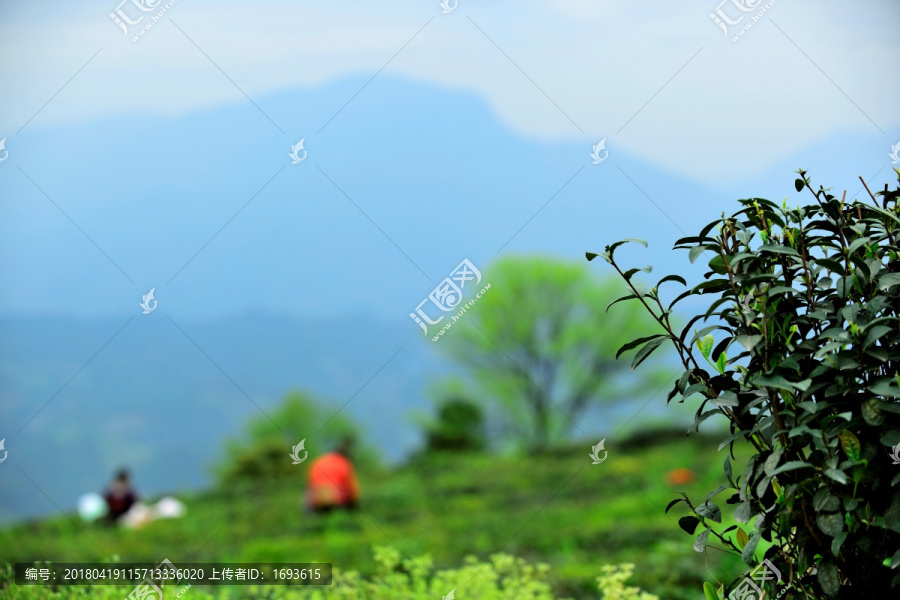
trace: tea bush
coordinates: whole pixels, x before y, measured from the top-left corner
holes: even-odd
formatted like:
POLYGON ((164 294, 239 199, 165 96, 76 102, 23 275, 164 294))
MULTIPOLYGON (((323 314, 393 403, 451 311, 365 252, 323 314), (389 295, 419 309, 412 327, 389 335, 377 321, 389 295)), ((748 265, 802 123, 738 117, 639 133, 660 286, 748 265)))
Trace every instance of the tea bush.
POLYGON ((431 452, 442 451, 472 451, 483 450, 486 446, 485 421, 482 409, 474 402, 461 398, 451 398, 442 402, 438 408, 437 419, 426 428, 426 449, 431 452))
MULTIPOLYGON (((599 255, 627 282, 631 293, 615 301, 640 302, 666 332, 628 342, 618 352, 634 350, 633 369, 665 342, 672 342, 685 369, 667 399, 701 396, 693 430, 713 415, 726 417, 731 433, 719 448, 730 447, 724 463, 725 482, 697 504, 684 494, 669 505, 685 502, 691 513, 678 522, 689 535, 700 529, 692 547, 702 553, 712 538, 754 567, 767 558, 787 582, 766 582, 770 596, 813 598, 885 598, 900 585, 900 468, 890 455, 900 448, 900 234, 899 187, 874 194, 865 202, 836 197, 823 188, 815 190, 802 169, 795 183, 796 191, 809 190, 815 202, 794 209, 758 198, 740 200, 741 210, 704 226, 698 235, 679 239, 674 248, 689 250, 690 262, 707 255, 709 270, 702 281, 665 304, 659 289, 667 283, 689 284, 681 275, 667 275, 648 291, 640 290, 632 278, 643 269, 622 269, 614 258, 615 249, 632 239, 614 243, 599 254, 587 253, 588 261, 599 255), (694 316, 679 333, 670 320, 676 304, 703 296, 707 310, 694 316), (754 450, 743 474, 734 476, 731 461, 737 440, 745 440, 754 450), (738 524, 721 530, 722 510, 712 499, 726 490, 738 524), (759 557, 756 551, 761 539, 773 544, 759 557)), ((707 583, 704 594, 712 600, 727 590, 707 583)))

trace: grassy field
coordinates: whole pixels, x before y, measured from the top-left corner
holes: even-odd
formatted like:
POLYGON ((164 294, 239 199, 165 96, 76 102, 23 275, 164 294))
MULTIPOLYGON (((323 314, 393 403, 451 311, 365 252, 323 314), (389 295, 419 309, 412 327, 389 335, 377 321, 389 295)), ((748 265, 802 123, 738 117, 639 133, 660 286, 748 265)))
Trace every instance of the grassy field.
MULTIPOLYGON (((607 442, 608 460, 592 466, 588 444, 527 458, 456 454, 415 461, 396 470, 359 473, 364 497, 361 512, 314 517, 300 510, 305 467, 297 467, 296 475, 244 488, 218 490, 183 498, 189 507, 185 519, 156 522, 136 532, 79 522, 77 517, 57 517, 0 530, 0 564, 38 560, 55 562, 158 561, 165 557, 174 562, 331 562, 338 571, 354 570, 367 577, 377 570, 372 548, 387 545, 407 558, 428 554, 437 568, 459 568, 468 554, 484 559, 499 551, 551 566, 547 577, 554 593, 560 597, 597 598, 595 579, 604 564, 635 563, 633 584, 664 599, 701 599, 702 581, 733 580, 746 570, 739 558, 711 548, 706 556, 691 550, 691 538, 677 527, 677 518, 685 513, 680 503, 667 516, 663 510, 677 489, 666 484, 666 472, 681 467, 695 471, 697 481, 681 487, 698 503, 722 482, 721 467, 725 452, 716 452, 717 441, 697 436, 666 439, 647 446, 637 440, 619 445, 607 442)), ((731 524, 731 510, 724 502, 726 493, 716 499, 723 510, 725 525, 731 524)), ((234 586, 233 592, 247 597, 247 590, 234 586)), ((15 585, 5 593, 18 598, 15 585)), ((739 456, 736 471, 746 462, 739 456)))

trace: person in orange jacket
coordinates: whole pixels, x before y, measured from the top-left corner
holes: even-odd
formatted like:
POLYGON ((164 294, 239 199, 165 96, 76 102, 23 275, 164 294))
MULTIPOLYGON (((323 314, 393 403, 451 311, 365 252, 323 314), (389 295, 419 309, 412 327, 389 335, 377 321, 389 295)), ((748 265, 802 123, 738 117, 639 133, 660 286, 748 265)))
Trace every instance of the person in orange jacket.
POLYGON ((306 503, 308 508, 317 513, 326 513, 338 508, 357 509, 360 493, 359 487, 354 468, 349 457, 352 442, 349 438, 345 438, 334 451, 319 457, 310 464, 308 475, 308 484, 306 496, 306 503))

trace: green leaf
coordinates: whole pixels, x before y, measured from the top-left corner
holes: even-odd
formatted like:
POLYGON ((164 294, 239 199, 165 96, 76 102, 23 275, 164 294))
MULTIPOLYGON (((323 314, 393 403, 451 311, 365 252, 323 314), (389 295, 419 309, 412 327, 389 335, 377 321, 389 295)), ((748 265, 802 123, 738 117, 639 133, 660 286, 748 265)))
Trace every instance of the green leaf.
POLYGON ((755 379, 752 383, 760 387, 766 387, 785 390, 791 392, 796 390, 805 391, 811 383, 810 379, 797 382, 790 382, 783 377, 778 375, 761 375, 755 379))
POLYGON ((864 236, 856 239, 849 245, 848 250, 849 253, 852 253, 860 247, 866 244, 871 242, 871 238, 864 236))
POLYGON ((810 468, 813 466, 811 464, 804 461, 796 460, 794 461, 789 461, 785 463, 773 471, 770 475, 774 476, 787 471, 794 470, 801 468, 810 468))
POLYGON ((736 336, 736 341, 748 351, 752 351, 754 347, 758 345, 763 338, 762 335, 749 335, 744 334, 736 336))
POLYGON ((824 471, 824 474, 830 478, 842 484, 847 484, 848 480, 844 472, 834 468, 829 468, 824 471))
POLYGON ((844 430, 839 436, 842 447, 847 457, 854 461, 858 461, 860 459, 861 447, 859 440, 856 435, 849 430, 844 430))
POLYGON ((714 344, 714 339, 712 335, 706 335, 701 339, 697 341, 697 346, 704 358, 708 360, 714 344))
POLYGON ((886 289, 894 285, 900 284, 900 273, 887 273, 879 278, 878 282, 878 287, 879 291, 886 289))
POLYGON ((830 537, 834 537, 843 531, 844 525, 844 516, 840 513, 829 513, 819 512, 816 518, 816 523, 821 531, 830 537))
POLYGON ((686 502, 686 500, 682 498, 677 498, 673 500, 666 506, 665 513, 669 513, 667 512, 676 504, 680 502, 686 502))
POLYGON ((884 379, 879 382, 869 387, 868 390, 876 395, 894 397, 900 398, 900 388, 896 385, 892 385, 892 381, 889 379, 884 379))
POLYGON ((638 243, 642 245, 646 248, 648 247, 648 242, 642 239, 634 238, 627 238, 613 245, 613 249, 614 248, 625 243, 638 243))
POLYGON ((757 251, 764 251, 795 256, 800 256, 798 252, 791 247, 778 244, 763 244, 757 251))
POLYGON ((658 289, 662 283, 669 281, 676 281, 680 283, 685 286, 687 286, 686 280, 682 277, 678 275, 669 275, 660 280, 657 284, 658 289))
POLYGON ((704 552, 705 549, 708 542, 708 538, 711 530, 707 528, 699 535, 695 539, 693 543, 693 548, 696 552, 700 553, 704 552))
POLYGON ((784 453, 784 448, 778 448, 767 457, 763 466, 764 471, 766 474, 771 476, 773 471, 777 468, 780 461, 784 453))
POLYGON ((714 490, 708 494, 707 498, 707 502, 712 498, 718 494, 726 489, 733 487, 727 484, 724 484, 719 486, 714 490))
POLYGON ((689 386, 682 394, 683 398, 687 398, 699 392, 705 391, 709 388, 703 383, 696 383, 689 386))
POLYGON ((736 544, 741 551, 745 547, 749 540, 749 538, 747 534, 742 528, 738 527, 735 537, 736 544))
POLYGON ((657 334, 653 335, 639 338, 627 343, 620 347, 616 354, 616 360, 624 352, 631 350, 642 344, 665 336, 665 334, 657 334))
POLYGON ((840 499, 836 496, 830 494, 828 487, 823 487, 814 495, 813 502, 813 506, 816 511, 825 511, 830 512, 837 511, 841 505, 840 499))
POLYGON ((633 370, 638 366, 668 338, 664 335, 647 343, 637 352, 632 362, 631 369, 633 370))
POLYGON ((848 532, 841 531, 838 535, 833 538, 831 546, 831 551, 834 556, 839 556, 841 546, 845 540, 848 534, 848 532))
POLYGON ((703 582, 703 589, 706 600, 719 600, 718 596, 713 585, 708 582, 703 582))
POLYGON ((717 523, 721 523, 721 511, 717 505, 707 500, 704 504, 697 506, 695 513, 703 517, 709 519, 717 523))
POLYGON ((724 391, 721 396, 712 401, 713 403, 720 408, 728 407, 733 408, 741 405, 736 393, 729 391, 724 391))
POLYGON ((734 514, 734 518, 736 521, 744 523, 749 521, 752 515, 752 507, 750 502, 743 502, 735 508, 734 514))
POLYGON ((727 269, 725 261, 721 255, 716 255, 709 261, 708 265, 710 269, 714 272, 718 274, 723 274, 727 273, 727 269))
POLYGON ((606 312, 608 312, 609 308, 615 304, 621 301, 632 299, 638 299, 638 296, 632 293, 633 294, 628 294, 617 299, 609 303, 606 308, 606 312))
POLYGON ((896 413, 900 413, 900 403, 892 401, 878 401, 877 408, 882 411, 886 411, 896 413))
POLYGON ((768 376, 762 375, 752 382, 759 387, 769 387, 789 391, 793 391, 793 389, 788 381, 783 377, 776 375, 768 376))
POLYGON ((705 245, 699 245, 692 248, 689 252, 689 259, 691 263, 694 263, 697 257, 703 252, 707 249, 705 245))
POLYGON ((755 556, 755 551, 761 537, 760 532, 754 532, 742 550, 741 556, 743 561, 747 564, 752 566, 756 563, 755 556))
POLYGON ((585 253, 587 261, 591 261, 598 256, 602 257, 606 261, 611 263, 611 258, 609 252, 595 253, 587 252, 585 253))
POLYGON ((678 523, 681 528, 686 532, 691 535, 695 532, 696 528, 699 523, 699 519, 693 516, 684 516, 679 519, 678 523))
POLYGON ((895 532, 900 532, 900 493, 894 493, 890 504, 883 514, 884 520, 887 527, 895 532))
POLYGON ((865 348, 872 344, 875 341, 887 333, 895 330, 893 328, 883 325, 877 325, 866 331, 866 335, 862 346, 865 348))
POLYGON ((826 560, 821 563, 818 568, 817 577, 818 582, 821 587, 823 592, 830 597, 836 597, 840 589, 840 580, 838 570, 832 561, 826 560))
POLYGON ((876 398, 870 398, 862 403, 861 409, 863 417, 867 424, 874 426, 880 426, 884 421, 884 416, 878 408, 879 400, 876 398))
POLYGON ((799 178, 794 181, 795 189, 798 192, 802 191, 805 185, 805 181, 803 179, 799 178))
POLYGON ((730 481, 732 480, 732 468, 730 458, 726 453, 724 464, 724 472, 727 480, 730 481))
POLYGON ((727 358, 725 352, 721 352, 718 359, 716 362, 716 367, 720 374, 724 374, 727 361, 727 358))
POLYGON ((652 266, 653 265, 641 268, 633 268, 628 270, 624 272, 623 276, 626 281, 630 281, 634 274, 641 271, 649 273, 652 271, 652 266))

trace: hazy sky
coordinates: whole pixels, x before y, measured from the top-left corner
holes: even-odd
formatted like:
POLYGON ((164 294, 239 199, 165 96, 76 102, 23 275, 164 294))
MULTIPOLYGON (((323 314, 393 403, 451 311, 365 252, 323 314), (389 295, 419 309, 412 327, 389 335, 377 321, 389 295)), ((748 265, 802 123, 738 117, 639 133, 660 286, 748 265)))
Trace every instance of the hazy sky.
MULTIPOLYGON (((386 73, 444 87, 473 91, 485 99, 503 122, 524 135, 545 140, 579 140, 592 144, 604 137, 621 149, 668 170, 714 183, 752 176, 786 155, 839 133, 882 134, 885 149, 898 142, 898 76, 900 4, 890 1, 728 0, 717 7, 731 21, 742 20, 725 33, 711 18, 718 0, 676 2, 609 0, 458 1, 454 10, 444 15, 437 0, 370 2, 333 0, 326 3, 304 0, 251 2, 179 0, 135 43, 109 17, 118 0, 45 2, 3 2, 0 30, 2 105, 0 135, 13 135, 82 67, 78 75, 28 125, 34 129, 51 123, 132 113, 184 113, 227 103, 240 103, 299 86, 317 86, 352 76, 386 73), (765 14, 735 43, 730 39, 762 10, 765 14)), ((130 33, 146 23, 168 3, 157 0, 128 0, 119 7, 133 20, 146 16, 130 33), (145 14, 134 6, 140 2, 157 8, 145 14)))

